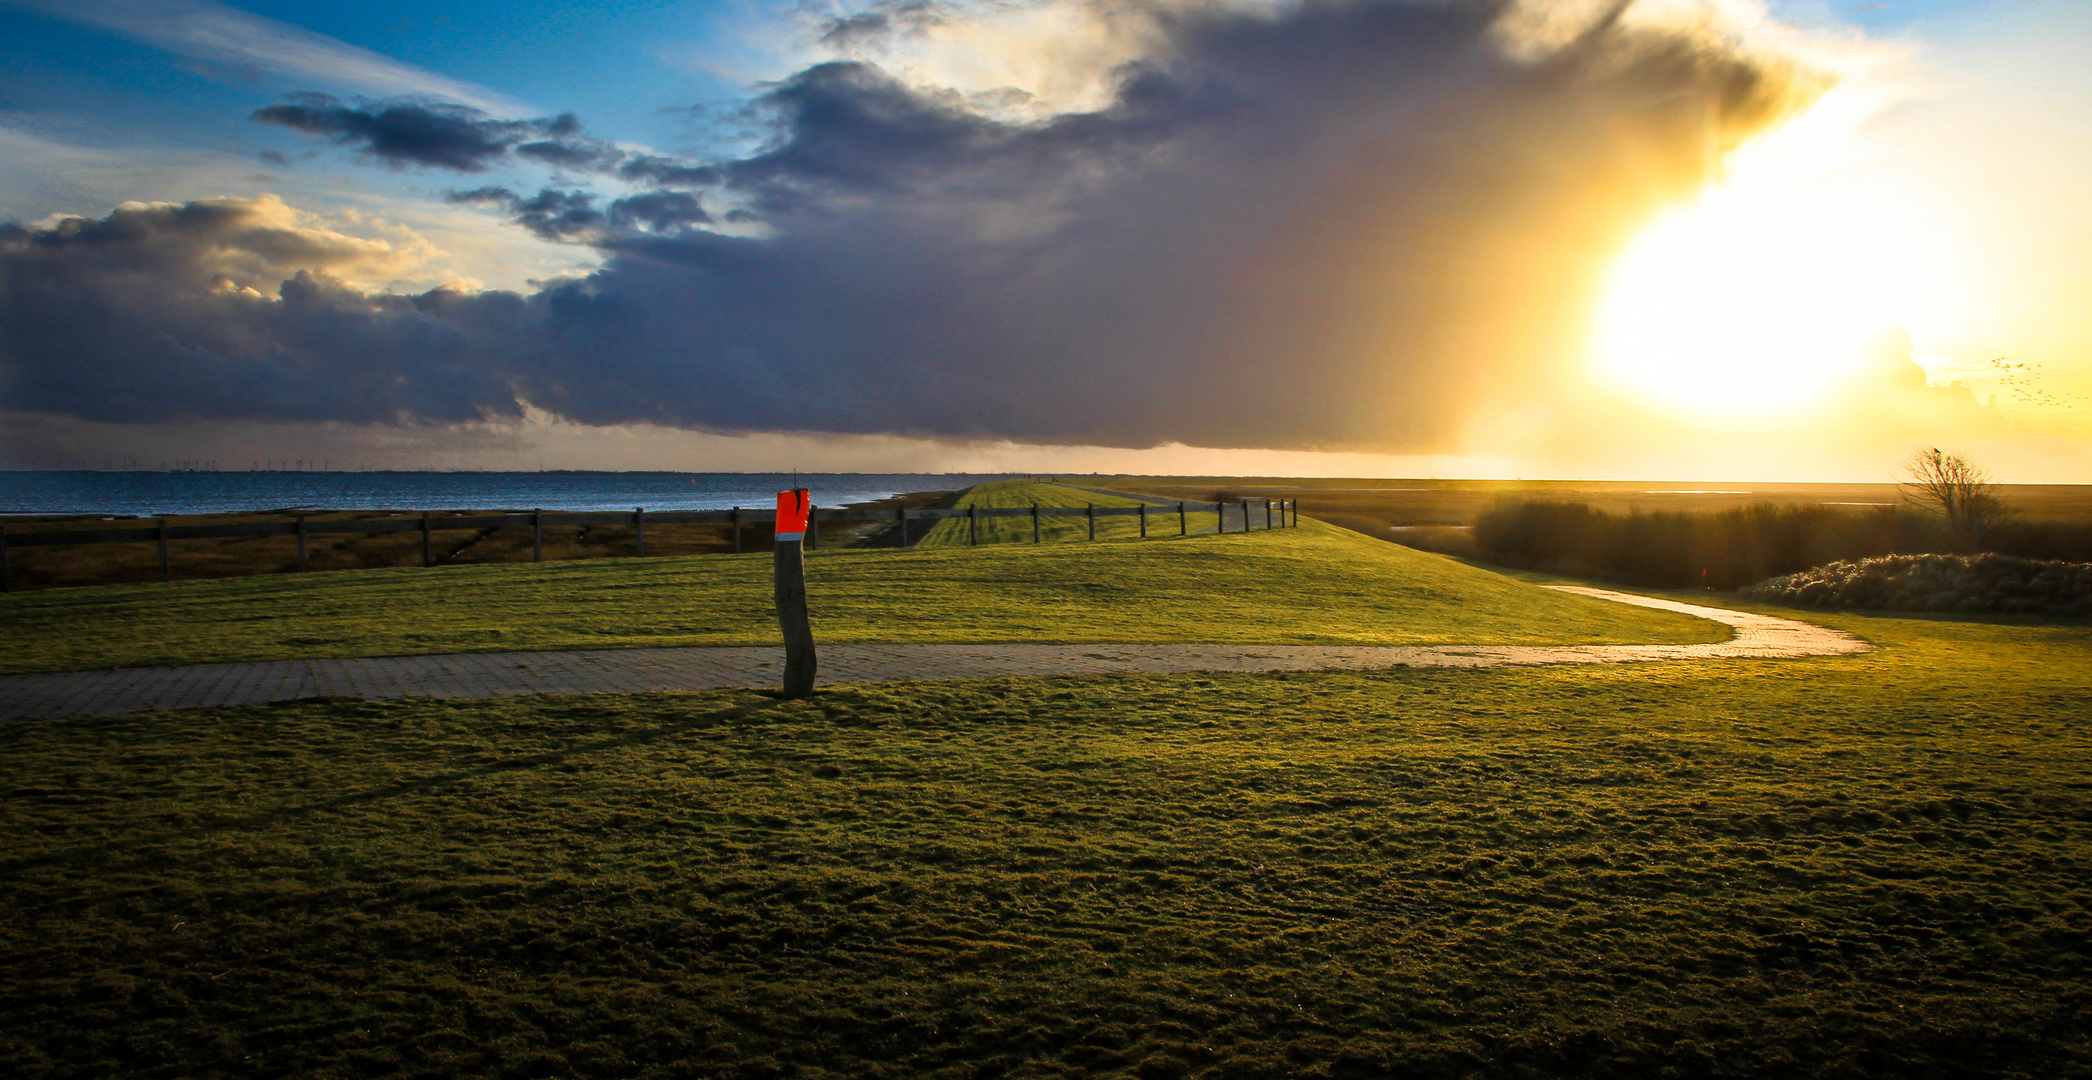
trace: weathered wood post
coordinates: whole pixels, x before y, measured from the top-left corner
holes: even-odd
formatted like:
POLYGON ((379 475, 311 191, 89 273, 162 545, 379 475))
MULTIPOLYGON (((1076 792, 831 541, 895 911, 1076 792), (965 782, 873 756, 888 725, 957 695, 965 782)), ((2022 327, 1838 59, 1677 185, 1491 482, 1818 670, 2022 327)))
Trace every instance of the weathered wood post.
POLYGON ((799 489, 778 494, 774 550, 774 599, 786 653, 783 681, 783 697, 790 699, 811 697, 818 667, 807 602, 802 542, 808 527, 811 508, 809 490, 799 489))
POLYGON ((809 502, 807 506, 807 521, 805 550, 818 550, 818 508, 809 502))
POLYGON ((734 554, 743 554, 743 543, 741 519, 741 509, 737 505, 731 509, 730 519, 734 554))
POLYGON ((1269 499, 1265 499, 1263 508, 1265 513, 1267 531, 1273 527, 1273 501, 1269 499))
POLYGON ((1034 502, 1031 506, 1031 522, 1033 526, 1034 538, 1034 544, 1041 543, 1041 527, 1039 506, 1034 502))
POLYGON ((532 515, 533 539, 533 563, 542 562, 542 508, 534 508, 532 515))
POLYGON ((1146 538, 1148 534, 1147 528, 1148 524, 1147 520, 1148 504, 1141 503, 1138 510, 1139 526, 1139 534, 1141 538, 1146 538))
POLYGON ((635 540, 637 557, 644 557, 644 514, 643 507, 635 507, 635 540))
POLYGON ((420 520, 420 530, 421 552, 424 569, 433 566, 431 542, 430 511, 421 511, 420 520))
POLYGON ((306 520, 302 514, 295 517, 296 551, 296 571, 305 572, 308 566, 307 553, 306 520))
POLYGON ((1225 533, 1225 511, 1226 503, 1216 500, 1215 506, 1216 518, 1216 529, 1217 533, 1225 533))
POLYGON ((156 520, 156 535, 158 550, 158 560, 162 583, 170 581, 167 529, 166 520, 162 518, 156 520))
POLYGON ((1242 510, 1244 517, 1244 532, 1252 531, 1251 518, 1250 501, 1245 498, 1242 502, 1242 510))
POLYGON ((968 506, 969 542, 970 546, 978 546, 977 517, 977 506, 968 506))
POLYGON ((1188 514, 1185 501, 1180 500, 1178 504, 1178 509, 1180 520, 1180 536, 1188 535, 1188 514))
POLYGON ((1088 527, 1088 539, 1094 541, 1096 538, 1096 521, 1095 508, 1094 504, 1086 504, 1086 512, 1088 527))

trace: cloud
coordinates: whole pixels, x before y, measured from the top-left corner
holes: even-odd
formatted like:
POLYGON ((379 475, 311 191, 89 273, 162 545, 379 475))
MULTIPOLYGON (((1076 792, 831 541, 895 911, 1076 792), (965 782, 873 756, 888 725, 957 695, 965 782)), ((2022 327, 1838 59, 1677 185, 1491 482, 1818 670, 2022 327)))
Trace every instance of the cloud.
POLYGON ((204 0, 6 0, 12 4, 62 19, 94 25, 251 81, 265 70, 309 81, 385 95, 412 95, 455 102, 500 115, 519 115, 530 111, 504 94, 466 82, 441 76, 302 28, 204 0))
POLYGON ((528 162, 578 174, 594 174, 661 188, 686 188, 716 185, 722 177, 715 167, 650 153, 625 150, 607 141, 586 135, 574 114, 518 120, 497 118, 473 107, 411 99, 363 100, 350 105, 325 94, 301 93, 252 113, 253 120, 318 136, 353 149, 366 159, 397 169, 424 167, 476 174, 495 166, 528 162))
POLYGON ((471 367, 476 329, 469 318, 444 318, 442 308, 476 303, 474 297, 443 287, 417 296, 367 293, 345 279, 391 277, 413 268, 428 251, 301 225, 297 213, 274 198, 202 200, 185 204, 125 204, 103 219, 62 218, 33 229, 0 225, 0 383, 7 408, 103 421, 162 422, 196 419, 337 420, 355 423, 452 422, 519 413, 520 407, 502 393, 499 375, 471 367))
POLYGON ((355 147, 370 159, 394 168, 420 166, 476 173, 506 158, 511 150, 553 164, 592 165, 604 151, 592 144, 571 145, 562 141, 578 132, 578 122, 570 115, 535 120, 499 120, 469 106, 397 100, 349 105, 325 94, 301 93, 284 103, 263 107, 251 115, 254 120, 332 139, 338 144, 355 147))
POLYGON ((1270 11, 1201 6, 1134 8, 1147 20, 1140 54, 1115 66, 1102 104, 1034 119, 1004 116, 972 89, 927 85, 861 59, 818 63, 766 88, 750 107, 773 134, 754 154, 707 164, 637 156, 596 144, 560 118, 514 122, 432 107, 420 142, 377 125, 394 102, 325 107, 307 128, 388 160, 466 172, 521 154, 601 177, 658 185, 617 198, 567 187, 527 196, 493 185, 453 197, 502 210, 538 234, 592 245, 606 259, 600 270, 529 293, 368 295, 307 272, 256 298, 229 299, 204 287, 202 240, 168 248, 183 207, 48 232, 20 229, 0 243, 6 317, 35 325, 8 363, 7 404, 95 418, 144 406, 87 385, 80 356, 126 372, 125 387, 153 385, 163 408, 254 417, 281 408, 335 419, 511 415, 525 403, 582 424, 648 423, 711 431, 793 430, 1119 446, 1194 445, 1409 452, 1452 447, 1479 404, 1548 397, 1568 375, 1563 342, 1579 340, 1601 265, 1654 210, 1707 180, 1710 147, 1731 146, 1808 102, 1821 77, 1689 20, 1625 19, 1616 5, 1536 45, 1503 22, 1499 3, 1318 0, 1270 11), (71 337, 117 326, 152 357, 80 348, 71 337), (184 395, 184 365, 211 373, 184 395))

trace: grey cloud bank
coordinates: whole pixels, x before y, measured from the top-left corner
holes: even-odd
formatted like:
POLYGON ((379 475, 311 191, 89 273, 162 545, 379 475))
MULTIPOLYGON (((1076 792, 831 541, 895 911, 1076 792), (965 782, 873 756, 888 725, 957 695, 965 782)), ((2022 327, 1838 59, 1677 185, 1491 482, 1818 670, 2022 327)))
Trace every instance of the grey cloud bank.
MULTIPOLYGON (((0 407, 93 420, 294 419, 434 424, 522 414, 526 403, 585 424, 646 422, 706 430, 877 433, 1125 446, 1188 445, 1409 451, 1445 446, 1476 401, 1549 393, 1603 261, 1655 207, 1704 180, 1710 142, 1730 145, 1808 99, 1811 77, 1688 33, 1600 20, 1540 60, 1512 59, 1492 38, 1500 4, 1337 1, 1272 14, 1155 10, 1158 46, 1121 69, 1104 108, 1017 124, 977 113, 962 96, 912 85, 867 62, 821 63, 765 89, 751 108, 774 126, 770 143, 740 160, 696 163, 627 152, 587 136, 573 117, 503 121, 457 106, 302 98, 260 115, 395 165, 472 173, 516 156, 642 188, 614 198, 576 187, 525 194, 490 185, 452 197, 501 210, 539 235, 598 247, 602 270, 534 292, 370 294, 341 283, 338 259, 239 201, 124 207, 106 218, 0 231, 0 407)), ((864 19, 837 32, 878 32, 864 19)))

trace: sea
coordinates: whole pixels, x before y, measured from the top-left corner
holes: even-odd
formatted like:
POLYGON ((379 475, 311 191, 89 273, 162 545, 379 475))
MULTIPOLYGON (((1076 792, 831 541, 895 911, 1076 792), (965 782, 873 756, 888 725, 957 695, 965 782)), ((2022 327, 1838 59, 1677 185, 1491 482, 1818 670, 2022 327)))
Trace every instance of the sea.
POLYGON ((19 471, 0 471, 0 514, 150 516, 273 510, 516 510, 539 509, 572 511, 766 508, 774 506, 777 492, 807 487, 816 506, 837 506, 880 499, 907 492, 955 490, 1009 474, 731 473, 544 471, 540 472, 288 471, 19 471))

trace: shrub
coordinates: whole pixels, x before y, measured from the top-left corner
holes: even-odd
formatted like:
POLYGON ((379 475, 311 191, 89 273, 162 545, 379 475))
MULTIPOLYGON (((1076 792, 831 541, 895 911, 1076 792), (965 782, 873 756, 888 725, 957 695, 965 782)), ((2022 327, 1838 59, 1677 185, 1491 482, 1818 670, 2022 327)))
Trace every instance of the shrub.
MULTIPOLYGON (((1477 517, 1472 534, 1478 555, 1489 561, 1646 587, 1732 589, 1835 562, 1960 549, 1968 538, 1940 516, 1904 507, 1881 507, 1858 510, 1817 505, 1758 505, 1712 513, 1660 512, 1611 513, 1580 502, 1513 499, 1495 501, 1477 517)), ((1978 538, 1984 550, 2024 558, 2092 562, 2092 523, 2009 520, 1989 526, 1978 538)))
POLYGON ((2092 613, 2092 563, 2043 560, 1988 553, 1973 556, 1939 554, 1890 556, 1842 561, 1767 580, 1741 590, 1744 596, 1763 600, 1807 606, 1934 612, 2002 612, 2077 615, 2092 613))

